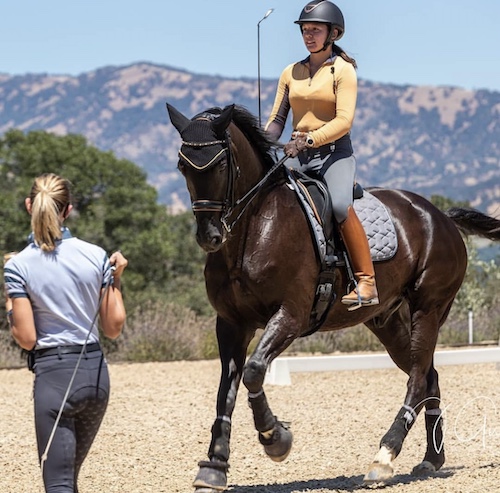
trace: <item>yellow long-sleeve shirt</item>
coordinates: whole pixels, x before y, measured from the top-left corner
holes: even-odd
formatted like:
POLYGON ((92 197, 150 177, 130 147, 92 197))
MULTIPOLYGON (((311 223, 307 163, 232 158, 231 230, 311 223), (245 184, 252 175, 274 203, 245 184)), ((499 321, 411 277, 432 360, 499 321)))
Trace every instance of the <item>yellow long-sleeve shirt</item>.
POLYGON ((293 125, 294 130, 305 132, 310 132, 316 147, 338 140, 349 132, 353 124, 357 95, 357 78, 354 66, 337 55, 332 62, 328 59, 311 78, 308 67, 304 61, 289 65, 283 71, 280 77, 275 100, 271 114, 265 128, 277 139, 281 136, 290 108, 292 109, 293 125))

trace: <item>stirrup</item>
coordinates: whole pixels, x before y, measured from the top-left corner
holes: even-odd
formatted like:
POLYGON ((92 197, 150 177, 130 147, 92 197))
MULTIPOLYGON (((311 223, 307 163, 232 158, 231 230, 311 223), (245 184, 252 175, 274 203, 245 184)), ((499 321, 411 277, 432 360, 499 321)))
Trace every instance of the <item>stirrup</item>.
POLYGON ((366 299, 362 299, 358 289, 358 284, 360 283, 355 283, 355 287, 353 290, 357 296, 357 299, 346 299, 346 296, 352 293, 352 291, 343 297, 342 296, 341 303, 349 306, 348 311, 353 311, 358 309, 364 306, 370 306, 379 304, 378 292, 371 298, 366 299))
POLYGON ((379 304, 379 300, 378 296, 375 297, 370 299, 364 300, 361 299, 358 294, 358 300, 346 300, 342 299, 341 302, 344 304, 349 306, 348 311, 353 311, 358 309, 362 307, 369 306, 377 305, 379 304))

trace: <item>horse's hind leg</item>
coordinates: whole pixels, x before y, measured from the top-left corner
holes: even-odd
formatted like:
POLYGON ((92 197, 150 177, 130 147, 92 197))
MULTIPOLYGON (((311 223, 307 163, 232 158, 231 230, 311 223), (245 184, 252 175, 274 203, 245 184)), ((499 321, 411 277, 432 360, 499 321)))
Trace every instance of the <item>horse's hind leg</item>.
POLYGON ((413 468, 412 474, 417 475, 425 475, 439 470, 445 461, 444 445, 443 424, 442 413, 439 407, 440 399, 440 392, 438 382, 438 375, 433 365, 428 374, 427 382, 428 380, 429 395, 435 396, 428 399, 425 404, 426 408, 425 416, 425 420, 427 444, 426 452, 423 461, 413 468))
POLYGON ((400 453, 404 440, 414 423, 418 414, 425 404, 426 410, 427 450, 423 462, 413 469, 413 473, 420 474, 436 471, 444 462, 444 453, 439 389, 437 372, 433 366, 433 355, 437 337, 439 322, 435 312, 427 313, 417 312, 410 317, 408 305, 405 301, 402 306, 385 321, 372 321, 367 324, 385 346, 397 366, 409 375, 406 398, 392 425, 380 442, 380 448, 365 478, 365 482, 378 482, 390 479, 393 474, 392 462, 400 453))

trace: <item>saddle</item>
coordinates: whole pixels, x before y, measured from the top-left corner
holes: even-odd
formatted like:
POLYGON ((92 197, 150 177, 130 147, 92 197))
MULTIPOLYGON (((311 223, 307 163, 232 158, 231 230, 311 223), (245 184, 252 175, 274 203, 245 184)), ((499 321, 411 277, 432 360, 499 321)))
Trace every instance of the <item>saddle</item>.
MULTIPOLYGON (((335 278, 334 269, 345 265, 349 278, 354 278, 350 265, 348 255, 339 231, 339 227, 334 217, 330 195, 326 185, 319 176, 312 176, 294 169, 287 169, 289 187, 296 192, 309 224, 315 246, 316 253, 321 266, 317 284, 315 299, 310 319, 310 329, 305 336, 317 331, 324 321, 329 309, 335 300, 334 284, 335 278)), ((385 206, 380 200, 356 183, 353 188, 353 206, 366 232, 373 262, 388 260, 393 257, 397 250, 397 237, 394 224, 385 206)))

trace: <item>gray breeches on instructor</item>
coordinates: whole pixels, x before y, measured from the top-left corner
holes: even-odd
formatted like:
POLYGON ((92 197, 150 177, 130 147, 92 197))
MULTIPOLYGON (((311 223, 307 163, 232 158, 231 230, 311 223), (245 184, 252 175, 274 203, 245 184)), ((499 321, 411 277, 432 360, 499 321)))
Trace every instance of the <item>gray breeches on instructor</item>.
MULTIPOLYGON (((106 411, 110 387, 107 364, 101 350, 86 353, 81 359, 66 402, 43 468, 43 475, 46 493, 73 493, 77 491, 77 479, 82 464, 94 440, 106 411)), ((40 461, 49 441, 55 421, 79 359, 79 354, 65 354, 44 356, 37 359, 34 369, 36 375, 34 389, 34 412, 39 455, 40 461)))
POLYGON ((334 152, 327 153, 329 154, 318 153, 316 149, 309 149, 300 153, 296 158, 292 158, 287 161, 287 167, 298 169, 303 172, 313 171, 322 176, 327 185, 331 197, 334 216, 339 224, 343 222, 347 217, 348 208, 353 205, 353 191, 356 169, 356 161, 354 155, 345 156, 345 154, 339 155, 334 152))

